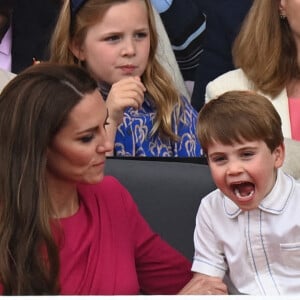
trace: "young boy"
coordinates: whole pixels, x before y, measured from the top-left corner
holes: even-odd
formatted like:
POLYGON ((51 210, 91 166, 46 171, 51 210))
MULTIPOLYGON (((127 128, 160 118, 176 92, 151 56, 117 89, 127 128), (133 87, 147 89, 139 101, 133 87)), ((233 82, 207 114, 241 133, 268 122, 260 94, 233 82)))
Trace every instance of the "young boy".
POLYGON ((196 219, 196 226, 194 235, 195 253, 192 269, 197 277, 205 275, 222 278, 227 273, 239 293, 255 295, 273 295, 300 294, 300 184, 280 169, 284 160, 285 150, 280 117, 271 102, 264 97, 253 92, 245 91, 232 91, 224 94, 206 104, 200 112, 198 120, 198 136, 209 163, 212 176, 218 189, 211 193, 202 200, 196 219))

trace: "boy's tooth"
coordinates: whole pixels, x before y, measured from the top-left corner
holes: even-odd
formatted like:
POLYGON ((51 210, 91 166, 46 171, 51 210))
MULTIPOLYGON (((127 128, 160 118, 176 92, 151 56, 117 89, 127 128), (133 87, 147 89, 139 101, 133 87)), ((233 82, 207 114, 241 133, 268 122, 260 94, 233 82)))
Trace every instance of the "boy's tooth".
POLYGON ((240 198, 248 197, 253 195, 254 194, 254 190, 252 190, 247 194, 249 195, 242 196, 239 191, 238 188, 235 188, 234 191, 235 195, 240 198))

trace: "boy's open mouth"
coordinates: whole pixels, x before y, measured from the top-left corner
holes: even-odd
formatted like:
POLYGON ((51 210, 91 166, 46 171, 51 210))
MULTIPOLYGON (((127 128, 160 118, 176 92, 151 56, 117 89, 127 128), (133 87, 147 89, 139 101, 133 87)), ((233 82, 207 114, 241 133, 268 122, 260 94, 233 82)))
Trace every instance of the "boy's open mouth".
POLYGON ((237 183, 231 184, 231 188, 236 197, 239 198, 240 201, 247 201, 251 199, 255 191, 255 186, 253 183, 249 182, 239 182, 241 183, 237 183))

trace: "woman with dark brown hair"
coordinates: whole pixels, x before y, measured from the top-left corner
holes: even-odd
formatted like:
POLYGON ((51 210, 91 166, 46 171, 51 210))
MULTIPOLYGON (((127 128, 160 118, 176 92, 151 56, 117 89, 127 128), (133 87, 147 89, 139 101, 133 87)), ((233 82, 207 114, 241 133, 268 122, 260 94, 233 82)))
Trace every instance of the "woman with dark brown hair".
POLYGON ((108 116, 108 112, 95 80, 91 78, 87 72, 77 66, 70 66, 42 63, 28 68, 9 82, 0 95, 0 254, 0 294, 9 295, 45 295, 49 294, 80 295, 96 295, 177 294, 191 277, 190 263, 185 257, 171 247, 152 231, 139 212, 130 194, 115 178, 104 175, 106 153, 112 150, 113 145, 108 138, 106 129, 108 116))

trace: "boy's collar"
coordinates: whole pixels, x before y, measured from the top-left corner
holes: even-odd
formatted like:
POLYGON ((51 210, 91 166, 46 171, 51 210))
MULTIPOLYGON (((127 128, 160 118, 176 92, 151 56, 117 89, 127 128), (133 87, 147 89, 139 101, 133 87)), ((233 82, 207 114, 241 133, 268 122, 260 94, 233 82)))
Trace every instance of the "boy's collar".
MULTIPOLYGON (((286 174, 280 169, 278 169, 277 174, 277 178, 274 186, 270 193, 262 200, 258 207, 265 212, 278 215, 283 212, 287 204, 291 194, 294 188, 295 180, 290 176, 286 174)), ((227 216, 232 219, 238 216, 243 211, 232 201, 228 197, 224 196, 223 199, 223 203, 224 211, 227 216)))

